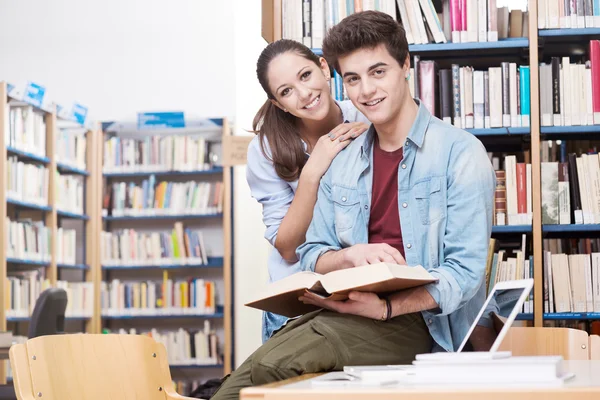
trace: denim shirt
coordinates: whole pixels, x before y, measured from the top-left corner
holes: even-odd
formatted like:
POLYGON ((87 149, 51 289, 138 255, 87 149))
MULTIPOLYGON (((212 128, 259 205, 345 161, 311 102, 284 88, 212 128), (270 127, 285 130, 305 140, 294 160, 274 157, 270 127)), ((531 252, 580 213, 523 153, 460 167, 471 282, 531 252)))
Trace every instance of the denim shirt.
MULTIPOLYGON (((262 217, 265 228, 264 238, 274 247, 279 227, 293 200, 299 181, 287 182, 279 177, 271 160, 271 151, 269 145, 265 142, 265 149, 267 153, 267 158, 262 152, 258 135, 250 142, 247 154, 247 165, 246 176, 252 195, 262 206, 262 217)), ((269 281, 273 282, 303 270, 299 262, 290 263, 283 259, 277 249, 273 247, 268 260, 269 281)), ((263 342, 267 340, 270 336, 286 322, 286 317, 270 313, 263 313, 263 342)), ((350 101, 336 102, 342 112, 343 120, 347 122, 360 122, 371 123, 354 106, 350 101)))
MULTIPOLYGON (((419 109, 404 146, 404 157, 398 169, 398 207, 407 265, 423 265, 438 281, 425 286, 440 308, 421 312, 435 342, 433 351, 456 351, 485 301, 485 270, 488 245, 491 234, 495 179, 495 173, 482 143, 473 135, 439 120, 417 101, 419 109)), ((367 243, 372 191, 373 170, 372 155, 375 130, 372 125, 370 131, 358 138, 339 155, 321 180, 316 207, 304 244, 296 250, 303 270, 314 270, 318 258, 326 252, 339 250, 356 244, 367 243)))

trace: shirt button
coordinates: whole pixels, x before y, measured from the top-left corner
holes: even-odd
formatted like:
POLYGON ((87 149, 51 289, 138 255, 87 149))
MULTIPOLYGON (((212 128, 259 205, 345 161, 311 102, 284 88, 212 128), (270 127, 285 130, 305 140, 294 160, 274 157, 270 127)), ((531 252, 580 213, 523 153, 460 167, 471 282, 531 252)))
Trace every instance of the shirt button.
POLYGON ((405 201, 402 205, 403 208, 407 208, 407 206, 408 206, 406 202, 405 201))
POLYGON ((368 205, 365 205, 364 208, 366 210, 368 210, 368 205))
POLYGON ((342 202, 346 202, 347 198, 345 197, 343 197, 341 198, 342 202))
POLYGON ((429 319, 428 322, 430 324, 432 324, 433 321, 431 320, 433 319, 429 319))
POLYGON ((409 144, 409 141, 408 140, 405 142, 405 146, 407 146, 408 148, 409 144))
POLYGON ((407 248, 410 249, 412 248, 412 245, 411 244, 407 244, 407 248))
POLYGON ((402 169, 406 169, 406 164, 402 164, 401 167, 402 169))

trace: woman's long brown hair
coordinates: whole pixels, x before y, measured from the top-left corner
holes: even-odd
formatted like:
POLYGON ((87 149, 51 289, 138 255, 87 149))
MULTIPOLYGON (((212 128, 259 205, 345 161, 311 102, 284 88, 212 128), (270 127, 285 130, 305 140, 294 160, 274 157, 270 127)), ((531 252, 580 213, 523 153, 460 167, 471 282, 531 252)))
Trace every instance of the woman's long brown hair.
POLYGON ((298 42, 292 40, 282 39, 269 44, 260 55, 257 62, 257 74, 259 82, 269 98, 256 114, 253 123, 253 131, 259 135, 262 153, 273 162, 276 172, 281 179, 290 182, 298 179, 307 159, 297 123, 298 118, 289 113, 285 112, 273 104, 270 100, 275 98, 269 87, 267 75, 270 62, 276 57, 287 52, 293 52, 313 62, 320 67, 319 57, 314 54, 309 48, 298 42), (265 148, 265 138, 270 148, 271 157, 269 157, 265 148))

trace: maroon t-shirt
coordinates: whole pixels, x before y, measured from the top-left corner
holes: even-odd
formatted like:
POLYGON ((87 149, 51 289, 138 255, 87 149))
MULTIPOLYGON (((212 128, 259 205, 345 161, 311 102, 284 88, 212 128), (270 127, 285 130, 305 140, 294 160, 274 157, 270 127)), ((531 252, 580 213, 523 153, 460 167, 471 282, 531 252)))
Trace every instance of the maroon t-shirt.
POLYGON ((400 221, 398 205, 398 168, 400 163, 403 158, 403 147, 393 152, 387 152, 381 149, 377 137, 374 142, 373 155, 373 174, 372 197, 369 226, 369 243, 386 243, 400 251, 403 257, 405 256, 402 235, 400 225, 400 221))

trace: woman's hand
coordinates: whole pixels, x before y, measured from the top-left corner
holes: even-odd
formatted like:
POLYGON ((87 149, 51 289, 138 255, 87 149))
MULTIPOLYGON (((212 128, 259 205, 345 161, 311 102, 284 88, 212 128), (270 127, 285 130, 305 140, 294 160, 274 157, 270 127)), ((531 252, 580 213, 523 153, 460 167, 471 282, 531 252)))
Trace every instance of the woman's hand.
POLYGON ((351 140, 359 136, 369 128, 369 125, 361 122, 354 122, 352 123, 343 123, 334 128, 330 133, 319 138, 303 170, 303 174, 307 173, 314 179, 318 181, 326 172, 336 155, 343 149, 351 143, 351 140))

